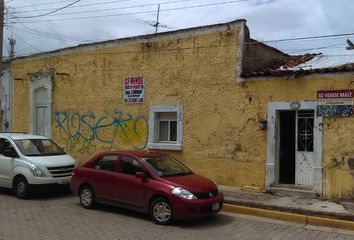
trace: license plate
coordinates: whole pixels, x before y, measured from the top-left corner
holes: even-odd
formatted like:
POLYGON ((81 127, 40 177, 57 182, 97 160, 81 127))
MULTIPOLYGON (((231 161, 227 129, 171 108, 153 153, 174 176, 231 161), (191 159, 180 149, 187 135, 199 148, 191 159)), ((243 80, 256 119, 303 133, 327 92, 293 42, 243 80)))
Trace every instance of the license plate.
POLYGON ((62 180, 57 183, 63 185, 69 184, 69 180, 62 180))
POLYGON ((220 208, 220 204, 218 203, 216 203, 212 205, 212 211, 215 211, 219 209, 220 208))

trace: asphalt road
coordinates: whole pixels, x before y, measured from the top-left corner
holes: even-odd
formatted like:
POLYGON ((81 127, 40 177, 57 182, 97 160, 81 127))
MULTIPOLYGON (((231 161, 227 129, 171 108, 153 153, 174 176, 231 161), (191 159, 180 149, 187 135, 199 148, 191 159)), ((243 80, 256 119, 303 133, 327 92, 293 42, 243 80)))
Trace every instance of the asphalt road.
POLYGON ((314 227, 281 221, 222 212, 216 215, 206 219, 183 222, 178 222, 172 226, 160 226, 153 223, 147 215, 114 207, 100 205, 94 210, 83 209, 79 204, 79 199, 66 191, 55 190, 51 192, 35 196, 28 200, 20 200, 14 197, 10 191, 0 189, 0 240, 54 240, 58 239, 62 240, 71 239, 79 240, 83 239, 88 240, 93 239, 97 240, 138 239, 146 240, 153 239, 181 239, 185 240, 190 239, 196 240, 213 239, 236 239, 240 240, 267 239, 297 239, 326 240, 345 239, 354 240, 354 231, 347 231, 335 229, 314 227))

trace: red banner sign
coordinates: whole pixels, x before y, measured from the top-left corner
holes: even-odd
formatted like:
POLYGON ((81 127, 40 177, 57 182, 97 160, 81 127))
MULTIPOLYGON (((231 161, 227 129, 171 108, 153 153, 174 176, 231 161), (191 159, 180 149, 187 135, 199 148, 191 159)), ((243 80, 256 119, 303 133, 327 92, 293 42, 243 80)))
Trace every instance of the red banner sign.
POLYGON ((349 89, 345 90, 321 90, 317 91, 317 99, 333 99, 350 98, 354 98, 354 89, 349 89))

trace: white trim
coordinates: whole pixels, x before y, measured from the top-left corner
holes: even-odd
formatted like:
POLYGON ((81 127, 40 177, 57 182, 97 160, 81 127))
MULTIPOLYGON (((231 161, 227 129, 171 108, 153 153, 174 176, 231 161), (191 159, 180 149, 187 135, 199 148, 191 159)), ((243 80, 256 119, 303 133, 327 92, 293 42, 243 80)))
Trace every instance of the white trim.
POLYGON ((165 143, 148 143, 148 148, 151 149, 169 150, 182 150, 182 144, 179 144, 175 143, 177 144, 165 143))
POLYGON ((245 27, 246 23, 244 21, 243 24, 240 25, 238 38, 237 42, 236 57, 236 83, 241 83, 245 81, 241 76, 243 67, 243 55, 244 47, 245 31, 245 27))
POLYGON ((150 108, 149 125, 149 132, 147 148, 152 149, 175 150, 182 150, 182 144, 183 130, 182 126, 183 124, 182 111, 182 107, 177 105, 159 105, 157 106, 151 106, 150 108), (158 114, 161 112, 176 112, 177 116, 177 139, 176 143, 164 143, 158 142, 158 121, 159 123, 158 114))
MULTIPOLYGON (((266 169, 266 173, 265 188, 268 189, 274 184, 278 182, 278 177, 277 171, 279 146, 277 145, 278 133, 277 129, 278 115, 278 110, 292 110, 291 105, 290 107, 291 102, 274 102, 268 104, 268 118, 267 141, 267 152, 266 169)), ((317 193, 321 195, 323 194, 323 178, 322 155, 322 139, 323 135, 322 130, 323 117, 317 117, 316 109, 317 107, 317 102, 301 101, 299 110, 314 110, 315 114, 314 121, 314 148, 313 171, 313 190, 317 193)))
POLYGON ((51 125, 52 111, 51 107, 52 99, 52 82, 51 77, 52 79, 52 74, 50 73, 42 73, 38 74, 31 74, 31 79, 29 93, 29 127, 30 133, 34 134, 35 117, 34 116, 35 111, 34 102, 34 93, 36 89, 44 87, 47 91, 47 96, 49 100, 48 105, 48 113, 47 117, 50 124, 46 127, 45 132, 46 137, 51 138, 51 125))

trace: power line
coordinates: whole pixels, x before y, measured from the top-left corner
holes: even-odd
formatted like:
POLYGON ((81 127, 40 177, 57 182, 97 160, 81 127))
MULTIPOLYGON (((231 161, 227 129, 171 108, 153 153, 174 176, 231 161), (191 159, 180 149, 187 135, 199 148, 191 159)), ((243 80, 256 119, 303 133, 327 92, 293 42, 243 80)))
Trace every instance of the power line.
MULTIPOLYGON (((179 1, 174 1, 157 3, 149 4, 137 5, 121 7, 109 8, 103 9, 89 10, 72 12, 56 14, 52 14, 52 16, 71 15, 75 14, 79 14, 95 12, 100 12, 118 10, 129 9, 136 8, 140 8, 144 7, 155 6, 159 4, 162 5, 172 4, 186 2, 190 2, 194 0, 177 0, 179 1)), ((13 19, 24 18, 26 17, 13 17, 13 19)), ((13 12, 17 14, 21 12, 13 12)), ((9 19, 11 18, 6 18, 9 19)))
MULTIPOLYGON (((23 25, 26 29, 22 29, 17 27, 12 27, 17 30, 30 33, 39 36, 57 40, 75 42, 75 43, 84 42, 91 42, 96 40, 78 40, 78 39, 62 35, 52 33, 40 32, 29 28, 22 23, 23 25)), ((335 46, 343 45, 341 44, 335 44, 337 45, 332 45, 313 48, 310 48, 298 49, 288 52, 289 53, 293 53, 309 51, 314 50, 325 49, 329 49, 335 46)), ((318 37, 328 37, 337 36, 335 37, 341 36, 354 35, 354 33, 343 33, 345 34, 326 35, 318 36, 314 36, 300 39, 318 39, 318 37)), ((299 40, 299 38, 295 38, 293 39, 287 38, 289 39, 281 39, 265 41, 263 42, 273 42, 284 41, 299 40)), ((248 42, 246 43, 241 43, 242 45, 259 44, 259 42, 248 42)), ((175 48, 177 49, 167 49, 172 51, 179 50, 184 50, 180 48, 175 48)), ((217 47, 221 47, 219 46, 208 46, 213 48, 217 47)), ((230 46, 236 46, 234 45, 227 45, 230 46)), ((188 49, 194 49, 192 48, 185 48, 188 49)), ((159 50, 162 51, 167 51, 165 50, 159 50)), ((227 47, 226 45, 223 47, 227 47)), ((206 47, 201 47, 204 48, 206 47)))
MULTIPOLYGON (((27 28, 29 30, 19 28, 17 27, 13 27, 14 29, 25 32, 35 35, 47 38, 64 41, 69 41, 77 43, 81 41, 74 40, 70 37, 66 37, 66 36, 40 32, 27 28)), ((163 49, 151 50, 145 51, 148 52, 162 52, 170 51, 191 50, 197 50, 209 48, 235 47, 237 45, 233 44, 229 44, 231 45, 212 46, 192 47, 163 49)), ((342 44, 335 44, 337 45, 322 46, 322 47, 312 48, 296 49, 295 51, 291 51, 288 53, 294 53, 307 51, 323 49, 329 49, 342 44)), ((117 54, 132 53, 145 52, 143 51, 122 51, 124 52, 119 51, 121 52, 111 53, 112 54, 117 54)), ((257 42, 252 42, 248 43, 242 43, 242 45, 256 44, 260 44, 257 42)))
POLYGON ((311 36, 307 37, 289 38, 281 39, 271 40, 267 40, 263 42, 282 42, 289 41, 306 40, 315 39, 324 38, 341 37, 354 35, 354 32, 350 33, 346 33, 338 34, 327 35, 311 36))
POLYGON ((22 41, 27 45, 34 49, 35 50, 36 50, 41 53, 42 52, 44 52, 40 50, 29 43, 18 35, 14 33, 15 36, 22 41))
MULTIPOLYGON (((58 3, 71 2, 73 1, 71 0, 65 0, 63 1, 59 1, 47 3, 35 4, 20 6, 15 7, 18 8, 23 8, 34 7, 48 5, 54 5, 58 3)), ((8 1, 12 1, 14 0, 10 0, 8 1)))
POLYGON ((58 40, 71 42, 78 43, 82 41, 74 40, 72 38, 61 36, 63 35, 58 35, 51 33, 46 33, 33 30, 29 29, 24 29, 16 27, 13 27, 14 29, 34 35, 51 39, 53 39, 58 40))
POLYGON ((43 14, 32 16, 26 16, 20 18, 33 18, 46 16, 59 11, 69 7, 81 1, 82 0, 77 0, 69 4, 54 10, 43 14))
MULTIPOLYGON (((118 3, 123 2, 134 1, 136 0, 117 0, 113 1, 107 2, 95 3, 87 4, 83 4, 76 6, 71 7, 73 8, 85 6, 101 5, 104 4, 118 3)), ((65 1, 61 1, 48 3, 38 4, 29 5, 23 6, 19 6, 15 8, 25 8, 41 6, 48 5, 54 5, 58 3, 68 2, 72 2, 71 0, 67 0, 65 1)), ((53 10, 51 9, 44 9, 47 10, 53 10)), ((28 11, 27 11, 25 12, 30 12, 28 11)), ((44 10, 43 8, 42 10, 44 10)))
POLYGON ((310 48, 304 49, 293 49, 293 51, 289 51, 288 53, 297 53, 301 52, 317 50, 324 49, 333 49, 342 48, 344 49, 345 44, 341 43, 341 44, 330 45, 319 47, 310 48), (343 46, 341 47, 338 46, 343 46))
POLYGON ((11 27, 13 28, 20 31, 29 33, 34 35, 52 39, 66 41, 77 43, 87 42, 91 42, 101 40, 99 39, 93 39, 85 40, 68 36, 50 32, 40 31, 27 27, 26 25, 19 20, 18 20, 23 26, 25 29, 17 27, 11 27))
MULTIPOLYGON (((120 1, 115 1, 103 2, 87 4, 82 4, 69 7, 69 9, 76 8, 81 8, 90 6, 105 5, 106 5, 114 3, 120 3, 125 2, 134 1, 136 0, 118 0, 120 1)), ((18 14, 19 13, 35 12, 39 12, 44 11, 54 10, 56 8, 49 8, 45 9, 39 9, 35 10, 19 11, 20 12, 15 11, 14 13, 18 14)), ((191 0, 181 0, 179 1, 173 1, 170 3, 175 3, 189 1, 193 1, 191 0)), ((159 3, 153 3, 151 4, 139 5, 142 6, 156 5, 159 3)), ((110 8, 106 10, 112 9, 116 9, 114 8, 110 8)), ((96 10, 100 11, 102 10, 98 9, 96 10)), ((83 12, 85 12, 84 10, 83 12)))
MULTIPOLYGON (((112 14, 102 15, 90 16, 82 17, 66 18, 58 19, 53 19, 39 20, 24 22, 27 23, 45 22, 50 21, 59 21, 76 20, 85 19, 102 18, 109 17, 122 16, 140 14, 154 13, 157 11, 153 11, 148 11, 133 12, 127 13, 112 14)), ((191 9, 198 8, 215 6, 229 4, 237 3, 247 1, 249 0, 236 0, 234 1, 227 1, 215 3, 196 5, 192 6, 188 6, 165 9, 160 10, 161 12, 174 11, 178 10, 191 9)))
POLYGON ((32 34, 33 35, 34 35, 51 39, 64 41, 65 42, 81 43, 86 42, 92 42, 100 40, 102 41, 102 39, 90 39, 86 40, 75 38, 68 36, 63 35, 49 32, 40 31, 29 28, 26 25, 22 24, 23 25, 25 29, 17 27, 11 27, 13 28, 20 31, 32 34))

